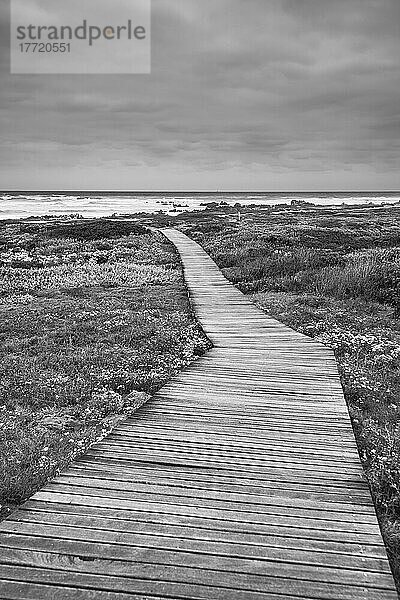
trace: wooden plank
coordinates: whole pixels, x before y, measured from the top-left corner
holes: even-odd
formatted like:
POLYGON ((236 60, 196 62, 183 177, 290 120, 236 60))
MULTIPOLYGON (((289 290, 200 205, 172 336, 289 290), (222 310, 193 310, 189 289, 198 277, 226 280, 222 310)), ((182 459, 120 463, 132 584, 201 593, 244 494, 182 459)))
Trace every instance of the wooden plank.
MULTIPOLYGON (((154 565, 164 565, 217 571, 221 571, 220 582, 223 586, 223 577, 225 573, 241 573, 250 575, 304 579, 311 581, 322 581, 333 584, 342 583, 355 586, 390 589, 390 572, 379 572, 357 567, 347 569, 340 566, 324 565, 311 553, 300 555, 295 553, 294 560, 279 560, 280 553, 265 559, 256 557, 237 557, 233 555, 222 555, 198 552, 193 552, 178 548, 176 542, 173 550, 152 547, 117 544, 100 541, 73 539, 58 539, 44 536, 25 537, 9 534, 0 543, 0 548, 19 550, 20 554, 32 551, 53 554, 65 554, 87 563, 102 559, 111 561, 118 560, 139 564, 154 565), (302 557, 312 557, 313 562, 302 563, 302 557)), ((127 564, 126 577, 130 573, 127 564)), ((281 554, 287 554, 282 549, 281 554)), ((207 572, 203 575, 206 579, 207 572)))
POLYGON ((3 533, 5 541, 17 534, 25 538, 34 537, 58 540, 62 536, 71 541, 80 541, 98 543, 106 543, 118 546, 122 545, 132 550, 136 548, 149 548, 168 551, 196 553, 206 555, 231 557, 245 560, 294 562, 299 564, 318 565, 329 567, 337 567, 374 572, 380 572, 384 570, 387 560, 387 556, 369 556, 361 552, 352 554, 333 552, 326 549, 316 551, 311 547, 304 548, 299 544, 294 544, 292 538, 283 538, 281 546, 276 541, 268 545, 230 542, 221 542, 218 538, 210 541, 180 537, 178 541, 173 537, 135 533, 112 531, 104 529, 98 530, 85 527, 76 527, 70 526, 65 529, 64 525, 20 522, 9 521, 7 528, 3 533))
POLYGON ((333 462, 341 462, 346 457, 358 461, 359 455, 353 447, 348 448, 344 446, 341 451, 339 442, 328 450, 321 440, 311 440, 299 449, 292 437, 267 438, 262 445, 257 445, 251 442, 245 443, 235 442, 233 436, 231 443, 225 443, 204 437, 201 439, 182 435, 182 439, 170 435, 162 436, 138 435, 135 431, 133 435, 128 434, 116 433, 105 441, 111 445, 131 448, 137 446, 162 449, 166 447, 178 450, 186 448, 194 450, 201 450, 228 456, 233 454, 241 458, 250 457, 262 459, 269 455, 286 453, 316 457, 328 457, 333 462))
POLYGON ((198 527, 187 525, 174 525, 146 520, 140 521, 122 522, 109 518, 95 516, 91 517, 72 514, 63 514, 35 511, 19 511, 10 518, 11 523, 30 523, 33 519, 35 523, 88 529, 105 530, 109 532, 118 532, 130 534, 138 534, 181 539, 212 541, 267 547, 276 547, 309 550, 316 552, 324 552, 380 558, 386 558, 385 550, 379 543, 374 545, 357 543, 346 540, 338 542, 331 539, 323 540, 311 539, 305 536, 305 531, 297 529, 294 532, 287 528, 276 529, 273 533, 256 533, 224 531, 213 528, 212 523, 208 522, 208 526, 198 527))
MULTIPOLYGON (((279 473, 262 480, 258 479, 253 480, 244 478, 234 477, 228 478, 217 475, 190 473, 181 470, 173 470, 164 471, 160 469, 152 468, 147 470, 142 467, 121 467, 115 466, 111 469, 110 465, 94 462, 82 464, 76 463, 63 474, 70 476, 85 476, 95 479, 115 480, 132 482, 137 481, 147 482, 155 479, 161 484, 168 481, 183 484, 190 482, 193 486, 208 489, 246 490, 250 493, 262 493, 272 487, 276 488, 279 482, 287 488, 319 490, 324 489, 329 493, 329 491, 338 491, 348 488, 349 479, 341 480, 328 483, 318 478, 305 480, 300 475, 296 478, 292 476, 286 478, 279 473)), ((365 490, 365 485, 362 480, 351 482, 355 490, 365 490)))
MULTIPOLYGON (((31 579, 29 583, 25 582, 17 583, 11 580, 0 580, 1 589, 5 591, 3 597, 12 600, 30 599, 43 600, 52 600, 56 598, 62 598, 68 600, 96 599, 105 600, 124 600, 128 598, 147 600, 162 600, 167 597, 175 599, 182 598, 192 598, 196 600, 205 600, 210 597, 219 600, 227 600, 232 597, 238 600, 254 599, 259 600, 282 600, 282 589, 286 599, 300 598, 304 600, 313 600, 317 598, 329 600, 339 599, 344 600, 353 600, 361 597, 366 600, 377 600, 394 599, 389 590, 372 590, 367 587, 363 588, 338 584, 333 586, 310 581, 304 581, 286 579, 284 584, 281 578, 272 577, 267 579, 267 588, 261 593, 241 587, 242 591, 234 590, 225 586, 217 586, 213 588, 202 583, 197 589, 192 585, 172 584, 158 579, 146 580, 122 578, 117 578, 111 575, 106 579, 100 576, 75 575, 81 585, 90 586, 90 588, 79 588, 66 585, 40 584, 34 583, 37 578, 48 579, 42 570, 15 570, 19 567, 14 567, 13 572, 8 574, 15 577, 31 579), (108 584, 112 585, 113 591, 97 590, 96 586, 108 584), (161 587, 161 595, 154 595, 154 590, 161 587), (115 584, 120 589, 133 590, 125 592, 116 591, 115 584)), ((56 581, 63 583, 67 579, 65 571, 53 571, 56 581)), ((243 577, 235 577, 238 586, 243 581, 251 585, 253 579, 257 584, 257 578, 243 577)), ((195 579, 196 571, 192 569, 185 572, 186 582, 195 579)))
POLYGON ((283 461, 289 454, 292 461, 296 457, 303 465, 310 462, 314 464, 327 463, 340 466, 346 464, 358 465, 359 456, 356 452, 330 453, 320 453, 316 450, 307 452, 302 448, 289 443, 285 446, 271 443, 263 452, 248 452, 244 449, 239 448, 235 450, 227 447, 216 447, 207 443, 203 444, 186 441, 181 444, 168 439, 155 441, 143 440, 136 444, 129 440, 111 437, 98 445, 98 450, 105 448, 122 452, 135 452, 138 447, 145 452, 160 451, 166 451, 173 453, 197 454, 197 456, 216 457, 227 459, 235 458, 241 460, 243 464, 255 464, 266 465, 271 460, 276 457, 283 461))
POLYGON ((205 516, 194 516, 189 514, 170 512, 156 511, 152 505, 132 510, 113 508, 109 506, 103 507, 98 503, 92 506, 88 503, 79 505, 79 496, 78 502, 68 504, 57 502, 31 500, 15 513, 15 519, 32 512, 63 516, 73 515, 77 516, 84 515, 89 518, 96 517, 107 519, 112 519, 114 523, 122 520, 128 528, 131 521, 135 523, 151 523, 161 525, 167 525, 211 529, 217 532, 229 532, 252 535, 279 535, 299 537, 306 537, 309 539, 326 540, 367 545, 381 546, 380 532, 376 527, 369 525, 307 519, 299 520, 293 524, 290 518, 286 519, 269 515, 261 522, 253 523, 248 520, 229 520, 222 518, 226 515, 214 512, 205 516))
POLYGON ((336 536, 330 531, 287 526, 250 527, 238 527, 232 522, 201 519, 196 517, 186 518, 167 516, 163 519, 157 519, 147 512, 131 514, 124 512, 126 520, 114 510, 112 515, 86 507, 82 507, 60 512, 59 505, 53 505, 53 511, 25 508, 15 512, 9 520, 13 522, 23 522, 48 523, 68 526, 73 525, 81 527, 125 532, 209 540, 217 539, 221 542, 229 542, 233 541, 255 545, 271 545, 284 546, 288 543, 293 546, 316 551, 321 549, 347 554, 358 554, 385 558, 385 551, 380 542, 379 536, 356 534, 352 537, 339 531, 336 536))
POLYGON ((331 472, 331 478, 336 474, 349 474, 358 475, 360 471, 357 465, 348 465, 345 461, 340 465, 337 466, 328 461, 305 461, 295 456, 291 459, 282 457, 276 457, 270 456, 268 462, 254 461, 248 462, 231 459, 218 460, 218 457, 206 456, 190 452, 180 453, 168 452, 152 450, 150 454, 138 449, 133 449, 128 452, 124 450, 120 451, 104 445, 99 450, 95 449, 88 451, 87 455, 93 457, 99 454, 99 456, 120 458, 122 460, 133 460, 151 463, 159 463, 181 465, 191 465, 194 467, 215 468, 232 470, 234 469, 240 472, 259 472, 261 476, 269 471, 272 466, 279 469, 304 470, 311 472, 325 472, 329 469, 331 472))
MULTIPOLYGON (((309 489, 301 489, 296 486, 291 489, 287 484, 280 489, 276 486, 263 489, 253 489, 253 493, 249 489, 244 487, 238 490, 234 490, 224 485, 213 485, 201 486, 187 482, 168 480, 162 482, 158 481, 142 481, 135 480, 135 493, 143 492, 168 496, 183 496, 187 498, 196 498, 222 500, 232 502, 242 502, 248 504, 259 505, 270 504, 273 498, 297 499, 328 503, 329 507, 341 504, 350 504, 357 503, 358 507, 369 506, 369 497, 365 490, 355 490, 351 492, 337 490, 325 491, 309 489)), ((53 484, 90 487, 100 490, 105 489, 109 491, 115 490, 120 491, 132 491, 132 482, 113 478, 103 479, 90 476, 84 477, 66 474, 55 479, 53 484)))
MULTIPOLYGON (((264 586, 260 591, 260 583, 257 577, 244 576, 240 574, 228 576, 228 582, 233 586, 229 588, 225 580, 223 587, 217 573, 210 571, 207 583, 199 577, 198 570, 187 568, 183 575, 174 573, 174 578, 185 576, 185 581, 169 581, 161 570, 160 579, 154 576, 150 578, 148 572, 142 568, 144 575, 141 579, 138 575, 128 577, 125 575, 121 577, 112 573, 105 576, 97 571, 89 573, 81 573, 77 568, 73 574, 68 569, 50 569, 17 565, 5 566, 3 577, 16 578, 35 583, 39 581, 42 586, 44 582, 63 598, 63 591, 67 586, 78 585, 81 590, 85 588, 102 590, 103 594, 109 592, 117 594, 116 598, 125 597, 125 594, 133 594, 132 598, 157 597, 205 599, 211 597, 217 600, 226 600, 231 597, 235 600, 243 600, 282 599, 282 592, 287 597, 294 595, 298 598, 300 594, 310 592, 328 600, 337 598, 350 600, 359 597, 360 592, 368 599, 386 597, 387 591, 383 590, 375 596, 376 590, 336 584, 333 588, 323 583, 309 581, 305 584, 299 581, 274 577, 269 578, 267 588, 264 586)), ((40 559, 37 553, 29 556, 40 559)))
POLYGON ((265 469, 261 473, 259 469, 252 471, 248 469, 242 472, 238 468, 224 469, 219 466, 215 468, 207 466, 203 468, 200 464, 192 465, 188 463, 175 464, 171 462, 153 461, 134 460, 119 458, 114 455, 108 456, 94 454, 93 456, 86 455, 74 463, 75 467, 90 465, 90 468, 108 465, 116 472, 122 470, 126 471, 139 469, 144 474, 161 472, 175 475, 180 474, 184 477, 189 477, 193 480, 200 476, 210 476, 215 481, 236 481, 246 479, 253 483, 258 481, 261 486, 266 482, 304 481, 305 484, 312 481, 317 481, 326 486, 342 482, 349 486, 359 487, 360 481, 363 489, 365 489, 365 479, 361 472, 346 474, 335 474, 335 478, 324 470, 320 471, 289 468, 281 468, 279 464, 265 469))
POLYGON ((59 492, 49 492, 45 490, 39 492, 33 497, 34 501, 41 503, 57 503, 61 505, 90 506, 95 507, 110 508, 121 511, 128 511, 155 512, 161 515, 164 514, 185 516, 191 516, 195 515, 200 518, 220 519, 229 522, 239 521, 246 524, 262 525, 266 523, 283 524, 290 526, 297 526, 305 528, 321 528, 326 530, 353 532, 381 533, 375 519, 363 520, 352 514, 347 518, 346 512, 338 518, 330 512, 314 512, 295 510, 288 511, 276 507, 260 514, 259 510, 255 512, 245 511, 226 510, 216 507, 198 507, 194 510, 193 506, 181 503, 157 502, 152 498, 148 500, 135 500, 117 499, 113 497, 105 497, 88 493, 78 493, 80 488, 76 488, 76 494, 67 494, 59 492))
MULTIPOLYGON (((135 490, 129 491, 89 486, 52 482, 46 486, 45 490, 68 495, 76 494, 114 499, 116 506, 118 500, 145 502, 158 502, 162 504, 178 504, 193 507, 215 508, 221 510, 250 513, 254 512, 258 513, 261 509, 260 504, 264 504, 264 509, 279 515, 307 516, 337 520, 349 520, 364 523, 374 523, 376 518, 373 508, 369 505, 358 502, 353 503, 323 501, 315 499, 311 494, 306 498, 294 498, 289 495, 268 496, 264 502, 254 502, 252 498, 244 499, 227 494, 223 495, 216 493, 205 494, 197 490, 190 494, 189 490, 178 492, 173 489, 155 491, 150 484, 145 492, 135 490)), ((41 497, 42 492, 38 492, 34 497, 41 497)))

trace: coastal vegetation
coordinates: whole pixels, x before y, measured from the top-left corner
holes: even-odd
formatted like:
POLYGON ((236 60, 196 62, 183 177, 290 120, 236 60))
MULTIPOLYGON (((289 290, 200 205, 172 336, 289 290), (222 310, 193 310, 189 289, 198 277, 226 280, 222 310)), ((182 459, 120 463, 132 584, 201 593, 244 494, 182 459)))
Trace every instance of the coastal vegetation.
POLYGON ((162 236, 134 223, 98 220, 89 222, 4 224, 0 225, 0 324, 2 376, 0 386, 0 500, 2 516, 7 515, 12 505, 22 502, 95 441, 104 437, 116 423, 132 413, 169 379, 208 347, 208 342, 191 314, 179 259, 174 247, 162 236))
POLYGON ((319 208, 308 206, 299 207, 253 208, 218 206, 200 213, 181 215, 179 222, 181 229, 201 244, 221 268, 225 276, 267 313, 293 328, 328 345, 335 354, 358 445, 360 456, 369 482, 394 571, 399 583, 400 577, 400 223, 400 207, 366 207, 319 208))
POLYGON ((334 351, 363 466, 370 485, 395 576, 400 583, 400 239, 399 206, 318 208, 311 206, 243 207, 214 204, 203 211, 173 215, 142 215, 139 220, 115 219, 6 223, 0 224, 0 309, 3 375, 0 387, 0 465, 3 476, 0 486, 0 502, 5 516, 13 505, 20 503, 138 407, 175 374, 210 346, 191 313, 178 254, 162 235, 148 230, 147 225, 177 226, 202 245, 222 269, 223 274, 264 311, 293 328, 320 341, 334 351))

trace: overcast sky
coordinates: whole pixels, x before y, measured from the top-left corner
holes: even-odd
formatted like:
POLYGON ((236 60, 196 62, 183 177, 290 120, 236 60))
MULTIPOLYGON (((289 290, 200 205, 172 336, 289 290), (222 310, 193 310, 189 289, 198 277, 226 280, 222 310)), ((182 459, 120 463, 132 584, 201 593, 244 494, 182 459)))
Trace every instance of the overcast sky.
MULTIPOLYGON (((9 75, 7 0, 1 0, 0 147, 0 187, 4 189, 251 189, 255 190, 400 189, 400 0, 152 0, 152 75, 33 76, 9 75)), ((32 7, 36 0, 26 0, 32 7)))

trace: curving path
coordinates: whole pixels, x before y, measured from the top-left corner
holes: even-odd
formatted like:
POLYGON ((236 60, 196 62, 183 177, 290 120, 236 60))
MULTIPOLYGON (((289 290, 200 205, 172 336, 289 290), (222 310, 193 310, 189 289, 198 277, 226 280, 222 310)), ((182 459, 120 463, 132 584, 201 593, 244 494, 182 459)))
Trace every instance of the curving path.
POLYGON ((333 355, 329 349, 269 318, 227 281, 201 247, 175 229, 163 232, 179 248, 194 309, 214 348, 165 386, 152 400, 0 525, 0 599, 76 599, 117 600, 130 599, 267 600, 302 599, 395 600, 397 596, 369 490, 364 478, 333 355))

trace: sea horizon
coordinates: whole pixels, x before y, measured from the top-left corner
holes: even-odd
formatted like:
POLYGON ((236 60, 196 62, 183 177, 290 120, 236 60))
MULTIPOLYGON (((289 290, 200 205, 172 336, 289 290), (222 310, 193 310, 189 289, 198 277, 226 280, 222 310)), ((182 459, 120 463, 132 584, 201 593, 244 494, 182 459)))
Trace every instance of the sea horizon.
POLYGON ((213 202, 224 202, 230 205, 240 204, 244 206, 254 205, 271 206, 282 204, 290 204, 294 201, 304 201, 320 206, 362 205, 367 204, 394 204, 400 202, 400 191, 302 191, 298 192, 292 191, 184 191, 162 190, 151 191, 67 190, 29 190, 9 191, 0 191, 0 220, 50 216, 56 217, 67 214, 78 214, 88 218, 140 213, 155 213, 178 214, 186 211, 201 210, 213 202))

